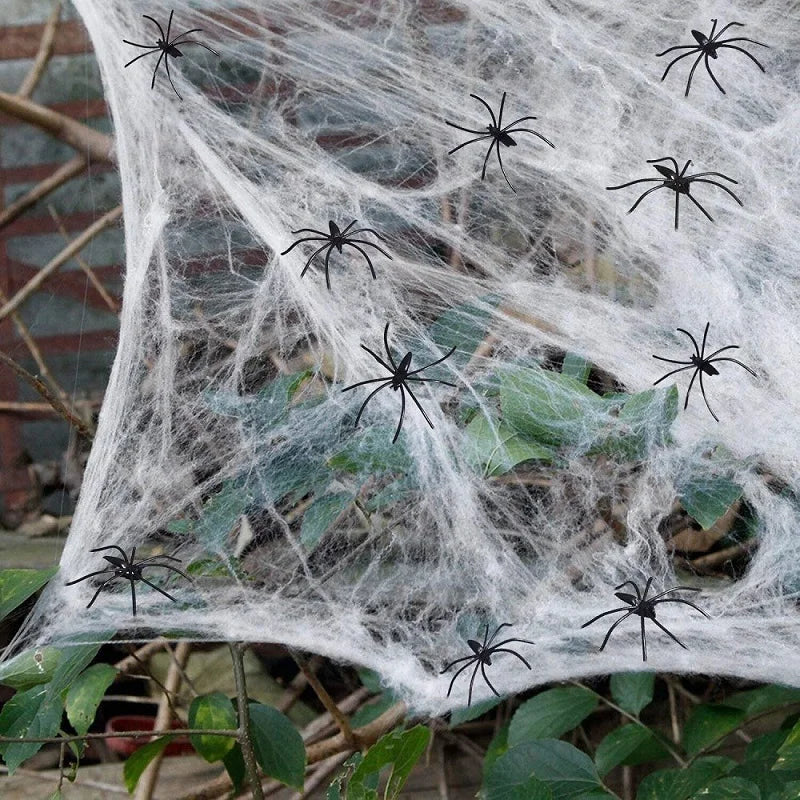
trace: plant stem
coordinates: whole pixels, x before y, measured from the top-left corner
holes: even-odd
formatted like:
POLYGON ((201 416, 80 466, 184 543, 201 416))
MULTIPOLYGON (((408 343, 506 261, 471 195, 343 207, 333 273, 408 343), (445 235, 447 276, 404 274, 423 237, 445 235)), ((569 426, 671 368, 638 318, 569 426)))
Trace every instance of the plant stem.
POLYGON ((0 744, 11 743, 55 743, 55 744, 96 739, 121 738, 148 738, 164 736, 196 735, 213 736, 221 736, 235 738, 239 735, 239 730, 233 729, 175 728, 166 730, 142 730, 115 732, 89 733, 77 735, 46 737, 18 737, 0 736, 0 744))
POLYGON ((246 775, 252 791, 252 795, 255 800, 263 800, 263 793, 250 734, 250 721, 243 660, 243 653, 246 648, 246 643, 230 643, 229 647, 231 652, 236 689, 239 715, 239 725, 238 738, 242 751, 246 775))

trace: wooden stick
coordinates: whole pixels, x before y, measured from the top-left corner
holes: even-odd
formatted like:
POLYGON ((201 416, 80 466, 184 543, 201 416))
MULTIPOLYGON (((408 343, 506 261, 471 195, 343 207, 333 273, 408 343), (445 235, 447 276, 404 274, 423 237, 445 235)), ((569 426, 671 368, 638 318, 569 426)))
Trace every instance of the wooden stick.
POLYGON ((0 321, 14 311, 54 273, 65 263, 78 253, 96 236, 119 219, 122 214, 122 206, 118 205, 98 219, 47 264, 7 302, 0 309, 0 321))
POLYGON ((23 81, 17 92, 18 97, 29 98, 34 89, 38 84, 52 54, 56 30, 61 15, 61 0, 55 0, 51 13, 44 28, 38 51, 31 69, 23 81))
POLYGON ((237 703, 239 715, 239 733, 238 738, 242 753, 247 778, 254 800, 263 800, 262 787, 250 732, 249 704, 246 689, 245 674, 243 662, 243 654, 247 646, 246 643, 233 642, 229 644, 232 657, 237 696, 237 703))
POLYGON ((80 153, 98 161, 115 162, 113 138, 65 115, 22 97, 4 92, 0 92, 0 111, 45 130, 68 144, 80 153))
POLYGON ((159 651, 164 648, 168 640, 163 637, 158 638, 146 644, 113 665, 118 672, 117 678, 130 672, 136 667, 140 665, 140 662, 146 660, 152 654, 159 651))
POLYGON ((0 212, 0 228, 9 224, 37 202, 82 172, 86 168, 88 161, 81 155, 77 155, 63 164, 54 172, 31 189, 26 193, 0 212))
POLYGON ((49 403, 27 402, 0 401, 0 412, 15 413, 58 413, 49 403))

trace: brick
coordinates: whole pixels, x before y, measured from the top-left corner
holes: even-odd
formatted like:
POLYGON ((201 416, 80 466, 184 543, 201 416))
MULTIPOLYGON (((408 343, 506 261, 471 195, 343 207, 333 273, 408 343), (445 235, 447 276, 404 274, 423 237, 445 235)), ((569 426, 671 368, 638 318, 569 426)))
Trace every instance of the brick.
MULTIPOLYGON (((120 202, 121 191, 119 176, 116 171, 109 170, 91 175, 84 174, 75 178, 54 192, 27 213, 31 215, 50 217, 46 205, 51 205, 61 217, 77 212, 99 212, 110 209, 120 202)), ((36 181, 23 183, 5 184, 4 203, 9 205, 36 185, 36 181)))
MULTIPOLYGON (((40 164, 60 164, 75 155, 75 151, 68 145, 57 140, 45 132, 28 125, 10 125, 2 127, 2 139, 0 139, 0 166, 16 167, 40 164)), ((111 131, 111 122, 105 118, 81 120, 89 126, 107 133, 111 131)))
MULTIPOLYGON (((12 260, 35 266, 43 266, 62 250, 66 245, 64 237, 58 232, 57 234, 42 234, 30 236, 16 236, 8 239, 6 248, 8 257, 12 260)), ((85 248, 80 255, 92 266, 112 266, 120 263, 124 250, 124 235, 121 227, 116 228, 112 227, 100 233, 85 248)), ((72 259, 61 267, 62 271, 77 270, 81 267, 72 259)))
POLYGON ((117 315, 110 311, 89 307, 73 299, 45 292, 38 292, 29 297, 19 310, 19 314, 35 339, 44 336, 71 333, 99 331, 115 331, 118 325, 117 315))
MULTIPOLYGON (((7 26, 22 26, 40 24, 44 24, 50 15, 52 8, 52 0, 4 0, 0 5, 0 27, 7 26)), ((78 13, 71 3, 63 3, 60 20, 64 21, 80 19, 78 13)))

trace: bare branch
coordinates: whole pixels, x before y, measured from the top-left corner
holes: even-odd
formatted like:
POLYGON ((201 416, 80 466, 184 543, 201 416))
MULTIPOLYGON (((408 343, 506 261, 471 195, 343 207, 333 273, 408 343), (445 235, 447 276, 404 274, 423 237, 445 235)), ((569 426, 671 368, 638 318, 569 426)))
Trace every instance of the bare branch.
POLYGON ((62 4, 60 0, 55 0, 51 13, 44 28, 38 51, 31 69, 18 90, 16 95, 27 99, 38 84, 51 57, 55 38, 56 30, 60 17, 62 4))

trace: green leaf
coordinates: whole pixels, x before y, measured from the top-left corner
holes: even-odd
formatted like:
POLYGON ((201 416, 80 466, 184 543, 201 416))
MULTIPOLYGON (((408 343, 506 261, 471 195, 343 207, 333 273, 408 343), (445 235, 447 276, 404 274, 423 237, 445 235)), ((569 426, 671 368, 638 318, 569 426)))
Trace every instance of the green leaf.
POLYGON ((692 796, 692 800, 761 800, 761 792, 756 784, 738 777, 726 777, 715 781, 692 796))
POLYGON ((301 542, 306 549, 311 551, 316 547, 323 536, 339 517, 352 503, 354 496, 351 492, 337 492, 316 497, 304 513, 300 533, 301 542))
POLYGON ((498 758, 486 772, 481 797, 485 800, 552 800, 553 795, 547 784, 534 775, 534 769, 528 761, 524 747, 511 748, 498 758))
POLYGON ((508 776, 518 776, 520 782, 534 776, 550 790, 553 800, 567 800, 580 797, 593 790, 604 790, 602 784, 591 759, 584 753, 566 742, 553 739, 528 741, 511 748, 495 762, 492 772, 500 775, 505 771, 508 776))
POLYGON ((502 702, 504 698, 493 696, 485 700, 475 703, 469 706, 456 709, 451 713, 449 726, 451 729, 465 722, 478 718, 502 702))
POLYGON ((47 646, 42 648, 34 648, 21 653, 0 665, 0 683, 18 690, 25 690, 50 681, 61 656, 61 652, 57 647, 47 646))
POLYGON ((800 780, 796 781, 792 781, 786 784, 774 794, 768 796, 767 800, 796 800, 800 795, 800 780))
POLYGON ((231 531, 241 516, 254 501, 254 497, 236 481, 225 481, 218 492, 213 495, 204 503, 201 515, 193 529, 197 537, 207 550, 215 553, 225 548, 229 540, 231 531))
POLYGON ((743 709, 749 717, 773 709, 800 702, 800 689, 792 687, 774 684, 769 684, 755 689, 737 693, 725 699, 725 705, 743 709))
MULTIPOLYGON (((237 716, 231 701, 222 691, 194 697, 189 710, 188 718, 189 728, 202 729, 232 730, 237 728, 237 716)), ((190 738, 193 747, 207 762, 212 763, 223 759, 236 743, 235 738, 212 735, 192 734, 190 738)))
POLYGON ((578 354, 567 352, 563 360, 561 373, 583 384, 586 384, 591 370, 591 363, 578 354))
POLYGON ((723 777, 737 765, 732 759, 715 756, 701 757, 685 769, 671 769, 659 770, 646 776, 640 783, 637 794, 637 800, 688 800, 692 795, 708 786, 716 780, 723 777))
POLYGON ((575 728, 595 709, 598 703, 598 696, 584 687, 563 687, 544 691, 522 704, 512 718, 509 734, 509 745, 513 747, 531 740, 559 737, 566 732, 575 728))
POLYGON ((87 733, 89 728, 93 721, 98 707, 106 691, 115 679, 118 671, 109 664, 95 664, 83 671, 69 687, 66 697, 65 708, 69 721, 77 733, 81 735, 87 733))
POLYGON ((530 460, 552 461, 555 452, 550 448, 521 436, 516 431, 502 423, 490 422, 482 412, 478 412, 466 427, 467 447, 466 453, 471 462, 477 466, 483 474, 489 477, 506 473, 521 463, 530 460))
POLYGON ((696 520, 701 526, 705 530, 713 526, 715 522, 725 514, 732 504, 742 496, 742 488, 725 477, 702 478, 698 477, 685 484, 679 492, 679 498, 686 512, 696 520))
POLYGON ((711 705, 703 704, 695 707, 692 712, 684 727, 683 735, 686 752, 690 755, 694 755, 734 731, 745 718, 746 714, 743 710, 720 704, 711 705))
POLYGON ((389 800, 397 798, 413 767, 424 752, 430 739, 430 731, 426 726, 418 725, 406 731, 394 731, 383 736, 369 749, 353 773, 348 786, 347 796, 349 800, 353 791, 359 792, 358 785, 366 785, 366 779, 371 776, 377 777, 384 768, 391 765, 392 768, 384 796, 389 800))
POLYGON ((510 723, 505 723, 497 731, 490 742, 483 760, 483 775, 485 780, 496 761, 509 750, 508 739, 508 735, 510 723))
POLYGON ((13 610, 43 587, 60 568, 56 566, 42 570, 28 569, 12 569, 0 570, 0 621, 4 618, 13 610))
POLYGON ((414 474, 413 462, 406 449, 402 437, 393 445, 394 428, 376 424, 351 438, 344 449, 329 459, 328 464, 331 468, 364 475, 387 472, 403 474, 414 474))
POLYGON ((777 759, 772 770, 779 770, 800 769, 800 720, 793 727, 777 751, 778 755, 777 759))
POLYGON ((543 444, 558 446, 592 440, 605 416, 607 406, 602 399, 583 384, 565 375, 538 368, 520 368, 503 373, 500 382, 500 401, 504 422, 525 437, 543 444))
POLYGON ((166 747, 173 737, 168 734, 151 741, 135 750, 126 760, 123 767, 123 777, 126 788, 129 793, 133 793, 143 772, 153 759, 157 757, 166 747))
POLYGON ((447 311, 434 321, 428 330, 428 336, 439 346, 440 353, 424 347, 414 348, 414 359, 420 365, 436 360, 453 347, 457 348, 445 364, 460 370, 466 365, 485 336, 495 308, 500 298, 496 295, 486 295, 473 302, 461 305, 447 311))
POLYGON ((236 741, 234 745, 223 758, 223 763, 232 783, 233 787, 235 793, 239 793, 243 787, 246 771, 243 755, 240 744, 236 741))
POLYGON ((257 761, 266 774, 287 785, 302 790, 304 782, 306 759, 305 746, 300 735, 287 717, 275 708, 259 703, 249 703, 250 719, 250 730, 257 761))
POLYGON ((358 709, 350 718, 350 723, 353 728, 361 727, 368 724, 376 719, 398 701, 396 697, 392 692, 387 691, 380 694, 377 698, 373 698, 358 709))
POLYGON ((56 789, 48 796, 47 800, 62 800, 63 796, 60 789, 56 789))
POLYGON ((757 785, 763 797, 772 799, 773 795, 781 791, 785 783, 800 779, 800 769, 774 770, 773 767, 778 757, 779 749, 787 737, 788 731, 784 730, 777 730, 757 737, 747 745, 743 762, 735 767, 729 774, 730 777, 740 777, 757 785))
POLYGON ((612 697, 616 704, 631 714, 638 716, 642 709, 646 707, 653 699, 655 675, 650 672, 628 672, 611 675, 610 686, 612 697))
POLYGON ((650 730, 639 725, 633 724, 628 724, 610 732, 599 744, 595 753, 595 764, 600 775, 604 776, 613 768, 621 764, 642 763, 659 760, 667 751, 650 730))

